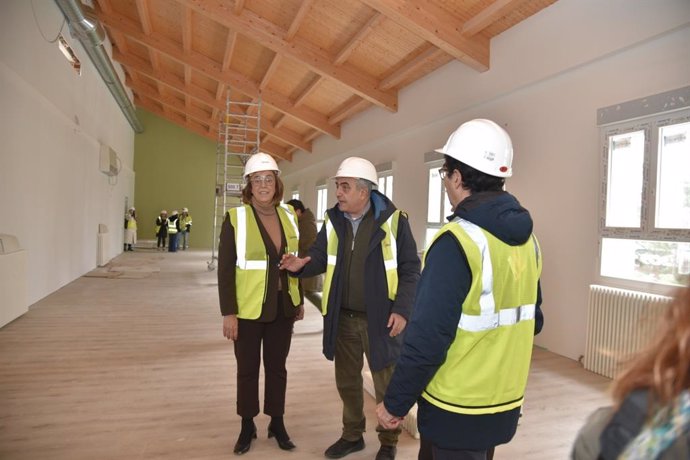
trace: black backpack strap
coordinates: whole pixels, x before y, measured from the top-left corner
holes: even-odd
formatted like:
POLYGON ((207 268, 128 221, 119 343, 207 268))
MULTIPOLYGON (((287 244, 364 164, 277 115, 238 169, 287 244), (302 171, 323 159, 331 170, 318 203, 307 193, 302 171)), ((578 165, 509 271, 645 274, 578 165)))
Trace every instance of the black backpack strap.
POLYGON ((640 432, 647 418, 648 413, 649 393, 647 390, 635 390, 628 395, 619 409, 613 416, 610 422, 604 429, 600 437, 601 452, 599 458, 603 460, 615 460, 621 455, 626 447, 640 432))

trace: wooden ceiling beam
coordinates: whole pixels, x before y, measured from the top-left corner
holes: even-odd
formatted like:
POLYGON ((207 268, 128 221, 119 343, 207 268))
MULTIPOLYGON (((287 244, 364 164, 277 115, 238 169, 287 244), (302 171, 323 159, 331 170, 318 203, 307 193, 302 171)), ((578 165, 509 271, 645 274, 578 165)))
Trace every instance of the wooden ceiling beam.
POLYGON ((313 3, 313 0, 303 0, 284 37, 285 40, 289 42, 292 41, 304 20, 307 14, 313 3))
POLYGON ((245 6, 245 0, 235 0, 234 10, 233 8, 233 10, 234 14, 238 15, 241 13, 245 6))
POLYGON ((233 31, 229 31, 227 39, 222 63, 221 68, 222 71, 226 71, 230 66, 234 52, 237 41, 237 32, 233 31))
POLYGON ((325 51, 313 44, 295 37, 291 42, 284 39, 285 31, 275 24, 246 9, 239 15, 227 14, 227 10, 219 3, 212 3, 202 0, 176 0, 184 5, 190 6, 200 13, 224 25, 230 29, 236 30, 262 45, 274 51, 303 64, 316 73, 339 82, 350 90, 373 103, 393 112, 397 111, 397 94, 393 92, 385 92, 378 89, 378 81, 371 76, 363 75, 361 71, 349 67, 333 65, 332 58, 325 51))
POLYGON ((151 35, 153 31, 150 17, 150 13, 148 5, 148 0, 136 0, 136 6, 140 21, 143 32, 147 35, 151 35))
MULTIPOLYGON (((251 97, 259 97, 259 91, 258 84, 245 76, 231 69, 221 72, 219 63, 192 51, 191 55, 185 56, 178 44, 170 40, 153 36, 146 36, 126 18, 115 14, 107 15, 103 14, 98 17, 104 25, 110 29, 118 30, 132 39, 158 51, 185 65, 189 65, 211 78, 224 83, 251 97)), ((295 107, 288 97, 268 89, 262 92, 262 98, 263 102, 307 125, 317 129, 336 138, 340 138, 340 126, 329 123, 327 117, 307 107, 295 107)))
MULTIPOLYGON (((127 67, 155 81, 159 82, 193 98, 212 109, 213 111, 211 118, 214 119, 226 110, 225 103, 212 97, 211 94, 199 88, 185 84, 171 76, 156 72, 142 62, 136 62, 133 58, 124 56, 114 51, 113 59, 127 67)), ((277 127, 266 117, 262 117, 261 124, 261 130, 282 141, 306 151, 311 152, 312 148, 311 142, 305 140, 297 133, 289 129, 277 127)), ((130 83, 132 88, 142 92, 147 90, 136 83, 130 83)), ((148 91, 152 89, 147 84, 148 91)))
POLYGON ((294 105, 297 106, 301 105, 308 96, 318 87, 322 80, 322 78, 320 75, 316 75, 315 77, 300 94, 296 97, 294 101, 294 105))
POLYGON ((435 59, 445 52, 444 51, 432 45, 428 45, 426 50, 425 50, 408 62, 396 69, 389 75, 382 80, 380 86, 384 89, 390 88, 396 86, 410 74, 431 60, 435 59))
POLYGON ((462 36, 457 25, 462 23, 458 18, 452 16, 448 11, 429 1, 395 0, 361 0, 366 4, 412 32, 428 41, 465 64, 481 72, 488 70, 490 63, 490 54, 489 39, 480 35, 472 37, 462 36))
POLYGON ((350 116, 360 111, 370 105, 369 101, 363 99, 355 95, 349 99, 332 113, 329 117, 329 121, 337 123, 350 116))
POLYGON ((276 53, 273 58, 261 81, 259 85, 259 90, 264 90, 267 86, 271 78, 275 73, 279 65, 281 60, 280 55, 276 53))
POLYGON ((379 25, 385 17, 380 12, 375 12, 374 14, 367 22, 343 47, 336 56, 333 62, 336 65, 340 65, 344 63, 361 42, 365 39, 367 35, 379 25))
POLYGON ((466 21, 461 30, 462 35, 469 37, 475 35, 480 32, 500 18, 506 15, 523 4, 527 0, 495 0, 494 2, 467 21, 466 21))

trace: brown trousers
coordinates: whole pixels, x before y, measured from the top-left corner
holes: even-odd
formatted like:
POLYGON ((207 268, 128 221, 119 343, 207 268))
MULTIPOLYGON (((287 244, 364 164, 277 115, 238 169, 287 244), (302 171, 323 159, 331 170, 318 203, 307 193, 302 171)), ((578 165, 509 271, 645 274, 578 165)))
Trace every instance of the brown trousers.
POLYGON ((261 362, 261 353, 263 344, 263 360, 265 376, 264 401, 264 413, 270 416, 283 416, 285 411, 285 400, 287 380, 286 362, 290 347, 294 323, 294 318, 288 318, 283 315, 283 308, 279 301, 277 318, 273 321, 267 323, 250 320, 238 319, 238 339, 234 344, 234 350, 237 363, 237 414, 244 418, 251 418, 259 414, 259 373, 261 362))

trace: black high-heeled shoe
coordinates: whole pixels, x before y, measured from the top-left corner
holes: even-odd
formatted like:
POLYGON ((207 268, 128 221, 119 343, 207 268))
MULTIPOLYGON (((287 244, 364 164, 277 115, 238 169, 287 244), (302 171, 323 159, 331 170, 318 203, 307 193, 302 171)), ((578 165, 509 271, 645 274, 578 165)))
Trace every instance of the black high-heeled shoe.
POLYGON ((242 455, 250 450, 252 440, 257 438, 257 434, 256 427, 253 422, 247 423, 243 419, 242 428, 240 434, 236 443, 234 447, 234 453, 237 455, 242 455))
POLYGON ((286 430, 281 417, 280 419, 276 418, 273 418, 268 427, 268 439, 275 437, 279 447, 283 450, 291 450, 295 448, 295 444, 291 441, 289 436, 286 430))

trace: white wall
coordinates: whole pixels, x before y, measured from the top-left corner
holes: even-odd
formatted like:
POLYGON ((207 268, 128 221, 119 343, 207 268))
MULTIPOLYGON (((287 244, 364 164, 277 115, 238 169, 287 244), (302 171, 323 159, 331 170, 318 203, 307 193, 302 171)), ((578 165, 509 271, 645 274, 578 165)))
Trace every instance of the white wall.
POLYGON ((49 40, 55 37, 64 18, 53 1, 3 0, 0 6, 0 184, 0 232, 16 235, 22 247, 28 251, 29 261, 28 300, 32 304, 95 267, 98 224, 103 223, 109 227, 109 257, 122 251, 125 196, 132 204, 134 187, 133 158, 134 132, 77 40, 71 38, 65 25, 63 33, 82 61, 82 74, 78 77, 59 51, 56 43, 51 44, 42 38, 41 31, 49 40), (115 182, 99 171, 99 141, 109 145, 117 152, 122 162, 122 171, 115 182))
MULTIPOLYGON (((542 280, 546 326, 536 342, 557 353, 575 359, 584 354, 588 285, 596 280, 598 247, 599 154, 596 112, 598 108, 690 85, 690 3, 686 0, 561 0, 491 41, 491 70, 480 74, 455 61, 399 93, 400 111, 393 115, 374 107, 343 126, 341 141, 322 136, 314 143, 314 154, 298 153, 292 163, 280 163, 287 191, 298 187, 305 204, 314 210, 316 203, 314 183, 333 174, 342 158, 355 155, 370 159, 375 164, 394 161, 394 202, 409 213, 417 244, 423 243, 426 214, 426 167, 423 153, 443 145, 449 133, 466 120, 477 117, 491 118, 505 126, 513 138, 515 151, 514 174, 507 186, 532 213, 545 258, 542 280)), ((334 203, 332 184, 329 189, 329 202, 334 203)))

